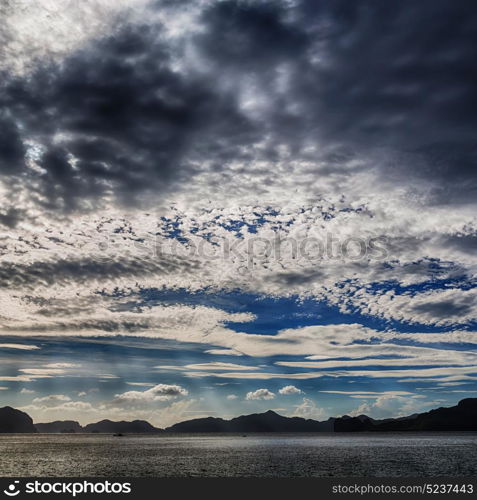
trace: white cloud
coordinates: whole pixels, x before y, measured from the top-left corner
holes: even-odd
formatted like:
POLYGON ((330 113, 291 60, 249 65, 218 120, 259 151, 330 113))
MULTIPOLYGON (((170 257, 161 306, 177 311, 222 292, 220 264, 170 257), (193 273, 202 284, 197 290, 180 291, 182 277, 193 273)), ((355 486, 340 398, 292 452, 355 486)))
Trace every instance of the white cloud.
POLYGON ((292 385, 288 385, 286 386, 285 386, 278 391, 280 395, 292 395, 301 394, 304 392, 303 391, 292 385))
POLYGON ((113 403, 150 403, 160 401, 166 401, 179 396, 185 396, 189 393, 186 389, 178 385, 159 384, 145 391, 130 391, 116 395, 113 403))
POLYGON ((28 375, 37 376, 43 376, 47 377, 55 375, 61 375, 67 372, 63 369, 55 368, 23 368, 25 369, 20 369, 19 371, 28 375))
POLYGON ((75 363, 65 363, 59 362, 57 363, 51 363, 43 365, 40 367, 36 367, 20 368, 18 371, 24 375, 19 375, 12 377, 0 377, 0 380, 7 380, 8 379, 28 382, 36 379, 68 376, 74 374, 82 365, 75 363))
MULTIPOLYGON (((466 366, 474 366, 477 360, 477 353, 469 351, 456 350, 449 350, 412 346, 402 346, 390 344, 378 344, 374 345, 368 345, 369 356, 364 359, 355 359, 339 360, 321 357, 320 361, 291 361, 277 362, 276 365, 281 366, 299 368, 327 369, 332 368, 377 367, 395 368, 404 367, 449 366, 453 366, 457 365, 466 366), (379 357, 383 355, 394 356, 384 359, 379 357), (452 353, 452 358, 448 358, 450 353, 452 353)), ((343 346, 343 354, 354 354, 354 346, 343 346)), ((314 359, 313 355, 308 359, 314 359)))
POLYGON ((0 349, 6 349, 25 350, 37 350, 41 348, 39 346, 33 345, 24 344, 4 343, 5 344, 0 344, 0 349))
MULTIPOLYGON (((409 321, 429 322, 438 305, 451 305, 455 314, 449 316, 452 321, 472 318, 475 314, 475 291, 456 289, 415 294, 393 295, 389 292, 371 292, 366 289, 366 284, 394 279, 404 284, 410 279, 421 281, 429 278, 432 267, 412 264, 412 273, 404 262, 418 260, 418 254, 406 256, 403 263, 383 268, 382 262, 367 261, 363 263, 335 261, 318 263, 301 262, 285 251, 265 259, 255 259, 253 267, 248 265, 255 239, 274 241, 276 234, 271 228, 280 223, 285 227, 283 237, 300 243, 305 235, 313 236, 314 227, 329 226, 330 234, 349 236, 362 229, 362 224, 378 225, 381 232, 392 232, 387 219, 393 217, 391 213, 383 214, 382 206, 372 219, 352 212, 336 212, 334 218, 324 220, 321 212, 311 208, 297 214, 291 208, 266 218, 271 220, 258 228, 256 234, 244 232, 242 253, 226 255, 226 247, 237 238, 220 225, 234 218, 246 220, 256 218, 253 208, 243 207, 239 209, 217 208, 213 214, 173 211, 167 215, 178 218, 190 242, 189 246, 180 245, 173 239, 159 236, 151 217, 131 213, 127 222, 135 236, 129 240, 113 230, 125 221, 112 212, 110 217, 72 220, 70 232, 66 235, 61 227, 49 223, 49 238, 42 233, 37 235, 41 251, 25 243, 30 232, 18 230, 17 244, 29 257, 28 261, 17 258, 14 263, 27 266, 23 273, 27 275, 28 263, 33 261, 45 265, 61 258, 66 262, 81 258, 95 262, 100 269, 105 259, 113 263, 118 261, 117 248, 121 248, 121 257, 131 261, 131 269, 120 267, 124 272, 93 275, 87 280, 73 274, 66 279, 59 273, 52 284, 30 283, 27 278, 9 283, 9 291, 1 291, 6 300, 16 300, 15 307, 4 308, 15 313, 5 324, 4 329, 10 335, 27 337, 40 332, 44 335, 113 336, 126 333, 136 336, 166 338, 218 346, 205 352, 221 355, 235 355, 248 354, 249 348, 244 352, 239 337, 227 342, 229 330, 221 328, 224 322, 253 321, 253 314, 232 315, 212 308, 179 306, 150 308, 134 312, 109 307, 122 302, 120 298, 97 297, 96 290, 131 290, 159 286, 185 288, 192 291, 206 287, 233 289, 280 295, 304 294, 338 304, 345 310, 356 309, 367 314, 409 321), (155 243, 163 250, 171 265, 150 265, 155 243), (199 225, 218 236, 218 247, 211 244, 198 233, 189 233, 199 225), (42 308, 36 307, 34 301, 21 299, 27 292, 43 302, 42 308), (202 248, 203 252, 195 252, 191 259, 196 263, 191 267, 190 248, 202 248), (209 343, 206 338, 211 329, 214 334, 209 343), (353 279, 355 284, 340 285, 347 280, 353 279), (137 243, 138 237, 145 240, 143 247, 137 243), (316 277, 309 273, 310 265, 316 272, 316 277), (55 314, 44 315, 50 308, 55 314), (103 244, 107 250, 99 252, 103 244), (71 304, 74 296, 74 312, 71 304), (465 308, 465 314, 458 313, 465 308)), ((415 231, 416 240, 422 242, 420 225, 415 231)), ((435 218, 428 214, 428 223, 434 228, 435 218)), ((403 223, 399 223, 399 232, 403 231, 403 223)))
POLYGON ((46 396, 45 398, 38 398, 32 402, 32 404, 21 407, 19 409, 26 412, 32 417, 35 422, 42 422, 56 420, 75 419, 84 423, 89 423, 88 419, 97 417, 103 406, 94 406, 87 402, 67 400, 58 399, 56 400, 52 399, 48 400, 46 396))
POLYGON ((4 16, 4 24, 2 28, 7 36, 5 40, 5 55, 2 59, 0 67, 22 74, 34 68, 39 59, 61 59, 93 38, 104 32, 111 30, 119 15, 129 8, 139 9, 146 4, 146 0, 88 0, 88 2, 77 2, 73 0, 63 0, 59 2, 48 0, 39 0, 33 3, 22 0, 12 0, 6 4, 2 12, 4 16))
POLYGON ((157 410, 156 414, 148 414, 150 415, 148 419, 151 423, 155 423, 159 426, 163 428, 184 420, 188 417, 188 413, 196 402, 194 399, 188 399, 171 402, 171 404, 157 410))
POLYGON ((82 365, 77 363, 63 362, 59 362, 57 363, 52 363, 44 365, 46 367, 44 368, 61 369, 78 368, 82 365))
POLYGON ((36 391, 30 389, 24 388, 22 388, 20 392, 20 394, 34 394, 36 391))
POLYGON ((226 399, 232 401, 238 399, 238 396, 234 394, 230 394, 228 395, 227 395, 226 399))
POLYGON ((398 295, 391 291, 381 294, 375 294, 362 290, 357 291, 352 299, 354 303, 360 302, 366 305, 359 308, 364 313, 383 318, 414 323, 443 326, 473 322, 477 319, 477 289, 464 290, 456 288, 437 290, 413 294, 409 293, 398 295))
POLYGON ((344 395, 352 398, 361 399, 367 399, 380 398, 384 396, 392 397, 397 396, 414 396, 414 393, 406 391, 385 391, 381 392, 367 391, 349 391, 327 390, 320 390, 319 392, 323 393, 344 395))
POLYGON ((350 412, 350 416, 355 416, 365 414, 375 419, 407 416, 419 412, 423 412, 427 408, 431 408, 437 402, 433 401, 422 401, 422 396, 417 395, 411 396, 406 396, 386 395, 386 394, 379 397, 372 402, 364 402, 358 407, 350 412))
POLYGON ((20 382, 30 382, 36 379, 37 378, 44 378, 44 376, 42 377, 37 377, 33 378, 29 376, 23 375, 19 375, 15 376, 0 376, 0 381, 9 382, 7 381, 20 382))
POLYGON ((65 401, 59 401, 55 404, 51 401, 41 401, 18 408, 30 414, 35 422, 46 422, 55 420, 74 419, 83 425, 105 419, 118 420, 130 420, 141 419, 149 421, 153 425, 163 428, 183 420, 187 417, 187 413, 197 401, 193 399, 181 399, 160 406, 143 404, 137 405, 132 401, 125 405, 114 403, 110 401, 100 401, 93 404, 88 402, 71 400, 65 401))
POLYGON ((269 390, 265 388, 262 388, 252 392, 248 392, 245 399, 248 400, 271 400, 275 398, 275 394, 269 390))
POLYGON ((53 395, 49 395, 42 397, 34 398, 32 402, 35 406, 35 404, 52 405, 56 404, 60 402, 66 402, 71 400, 72 399, 68 396, 61 394, 51 394, 53 395))
POLYGON ((324 417, 324 410, 318 407, 317 406, 314 401, 308 398, 304 398, 301 404, 295 406, 291 416, 296 416, 308 419, 320 419, 324 417))
POLYGON ((194 370, 215 371, 232 371, 236 370, 241 371, 251 371, 259 369, 256 366, 242 365, 230 363, 218 362, 208 362, 210 363, 193 364, 185 365, 183 368, 187 370, 194 370))

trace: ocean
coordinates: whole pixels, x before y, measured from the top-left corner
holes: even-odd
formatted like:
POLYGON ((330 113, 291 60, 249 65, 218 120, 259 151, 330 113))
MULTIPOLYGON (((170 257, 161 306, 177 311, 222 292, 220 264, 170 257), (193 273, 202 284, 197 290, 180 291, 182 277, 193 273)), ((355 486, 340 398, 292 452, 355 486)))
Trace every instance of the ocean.
POLYGON ((69 477, 361 477, 398 477, 475 476, 477 472, 477 433, 461 433, 305 434, 195 435, 131 435, 120 437, 98 434, 81 435, 69 434, 22 434, 0 435, 0 476, 69 477))

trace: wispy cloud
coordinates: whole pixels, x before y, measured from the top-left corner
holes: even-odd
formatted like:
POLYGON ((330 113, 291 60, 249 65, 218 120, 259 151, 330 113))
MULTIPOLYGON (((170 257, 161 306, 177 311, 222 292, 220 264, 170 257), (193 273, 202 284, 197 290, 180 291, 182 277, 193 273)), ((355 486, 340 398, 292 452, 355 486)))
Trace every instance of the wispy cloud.
POLYGON ((23 350, 28 350, 26 351, 37 350, 41 348, 35 345, 23 344, 15 344, 11 343, 9 344, 3 343, 5 344, 0 344, 0 349, 4 349, 23 350))

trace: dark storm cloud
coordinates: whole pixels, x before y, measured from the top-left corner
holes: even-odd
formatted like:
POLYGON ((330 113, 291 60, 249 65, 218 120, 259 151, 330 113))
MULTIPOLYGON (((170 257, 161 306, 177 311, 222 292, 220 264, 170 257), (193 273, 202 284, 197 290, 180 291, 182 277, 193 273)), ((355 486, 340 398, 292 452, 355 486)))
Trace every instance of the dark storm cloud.
POLYGON ((5 79, 0 88, 0 104, 7 112, 2 124, 1 166, 3 174, 10 175, 10 182, 30 182, 39 202, 47 208, 67 211, 78 208, 85 201, 97 199, 111 192, 124 204, 136 203, 138 194, 162 192, 175 180, 187 181, 193 170, 193 162, 208 155, 241 157, 237 147, 253 142, 249 135, 254 130, 236 108, 234 97, 220 95, 206 78, 186 78, 171 69, 171 55, 160 37, 160 28, 126 27, 120 32, 71 57, 58 66, 53 65, 39 69, 27 79, 5 79), (43 148, 39 162, 42 172, 35 174, 26 170, 22 139, 36 140, 43 148))
POLYGON ((208 29, 198 42, 207 55, 232 72, 251 72, 265 78, 282 63, 287 63, 290 84, 286 94, 276 92, 270 79, 265 91, 276 98, 266 124, 298 152, 304 138, 318 139, 326 145, 334 144, 365 157, 375 150, 386 148, 386 159, 379 165, 384 179, 396 182, 428 182, 432 200, 438 202, 472 201, 477 190, 475 127, 477 123, 477 11, 473 1, 451 2, 444 0, 418 2, 373 0, 354 2, 343 0, 323 2, 303 0, 287 11, 276 4, 249 2, 224 2, 213 6, 203 15, 208 29), (296 112, 289 112, 292 104, 296 112))
POLYGON ((17 127, 12 120, 8 118, 6 112, 0 112, 0 168, 3 175, 13 174, 21 168, 25 153, 25 150, 17 127))
POLYGON ((425 314, 431 316, 435 320, 464 317, 463 316, 471 314, 475 306, 473 298, 469 298, 466 302, 461 302, 457 303, 456 301, 448 300, 443 300, 424 304, 420 304, 411 308, 411 311, 418 314, 425 314))
POLYGON ((270 70, 280 63, 303 55, 311 41, 301 25, 287 21, 287 11, 277 3, 224 1, 215 4, 203 13, 202 20, 207 28, 205 32, 196 37, 195 42, 208 56, 210 60, 215 61, 232 72, 241 72, 248 70, 259 72, 270 70))
POLYGON ((475 127, 477 123, 477 10, 473 1, 424 0, 420 2, 365 0, 356 3, 347 0, 279 2, 241 1, 213 2, 200 15, 201 32, 184 36, 200 56, 200 70, 173 70, 175 57, 181 57, 181 44, 172 47, 158 26, 128 26, 67 58, 59 65, 44 66, 25 79, 3 76, 0 88, 0 170, 10 186, 27 185, 35 201, 47 209, 69 211, 81 208, 107 195, 126 205, 138 203, 146 193, 158 194, 189 182, 198 167, 208 162, 215 171, 226 173, 230 160, 242 161, 253 175, 253 159, 269 160, 271 166, 280 157, 279 146, 287 145, 293 159, 316 159, 323 165, 317 176, 352 175, 357 172, 343 170, 343 166, 360 156, 388 182, 425 188, 433 203, 473 201, 477 188, 475 127), (242 83, 250 81, 258 98, 268 101, 256 114, 246 114, 238 103, 242 83), (30 138, 43 146, 39 161, 40 173, 26 168, 24 141, 30 138), (313 142, 325 146, 326 151, 310 158, 303 148, 313 142), (337 158, 328 151, 346 151, 337 158), (376 156, 384 148, 386 156, 376 156))
POLYGON ((303 286, 308 285, 312 283, 318 279, 322 278, 326 275, 323 272, 315 270, 305 270, 302 272, 284 272, 273 275, 269 281, 282 285, 291 286, 303 286))

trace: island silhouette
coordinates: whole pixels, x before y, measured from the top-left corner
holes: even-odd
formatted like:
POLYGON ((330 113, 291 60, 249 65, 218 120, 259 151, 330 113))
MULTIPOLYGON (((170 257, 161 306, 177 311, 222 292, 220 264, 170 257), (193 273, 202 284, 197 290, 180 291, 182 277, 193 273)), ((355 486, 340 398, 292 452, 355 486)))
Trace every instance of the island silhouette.
POLYGON ((68 420, 34 424, 32 419, 27 413, 7 406, 0 409, 0 433, 112 433, 118 435, 129 434, 156 433, 252 433, 275 432, 289 433, 300 432, 364 432, 429 431, 477 431, 477 398, 465 398, 454 407, 443 407, 405 417, 377 420, 365 415, 353 417, 346 415, 336 418, 320 421, 298 417, 285 417, 271 410, 261 413, 240 416, 229 420, 213 417, 201 418, 184 421, 163 429, 152 426, 149 422, 143 420, 125 421, 103 420, 83 426, 75 421, 68 420))

